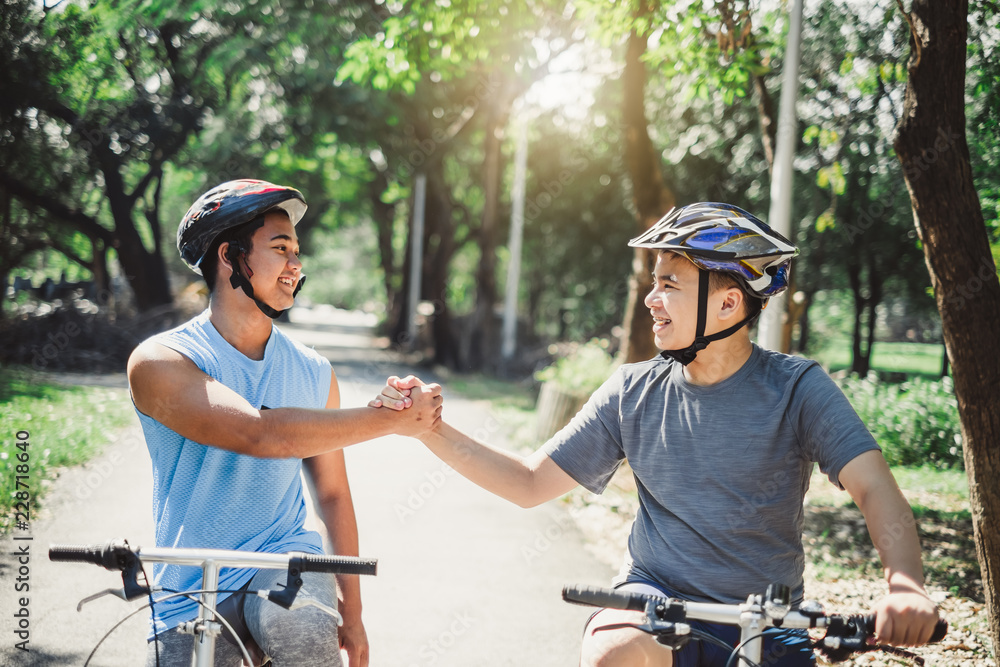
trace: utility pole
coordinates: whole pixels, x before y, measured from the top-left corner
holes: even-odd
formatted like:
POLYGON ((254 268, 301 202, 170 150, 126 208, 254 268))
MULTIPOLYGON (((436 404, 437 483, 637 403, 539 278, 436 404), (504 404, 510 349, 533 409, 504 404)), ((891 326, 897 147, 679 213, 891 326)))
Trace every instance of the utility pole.
POLYGON ((509 244, 510 257, 508 267, 505 294, 501 355, 505 367, 513 358, 516 352, 517 308, 522 249, 526 187, 526 169, 528 145, 528 123, 522 120, 515 155, 515 169, 512 198, 511 226, 509 244))
MULTIPOLYGON (((799 85, 799 68, 801 56, 801 41, 803 0, 794 0, 791 5, 781 93, 775 158, 773 167, 770 194, 771 205, 767 222, 774 230, 794 243, 791 222, 794 154, 797 141, 797 122, 795 109, 799 85)), ((758 337, 758 342, 762 347, 781 352, 782 338, 783 317, 787 311, 788 291, 779 296, 771 298, 761 316, 758 337)))

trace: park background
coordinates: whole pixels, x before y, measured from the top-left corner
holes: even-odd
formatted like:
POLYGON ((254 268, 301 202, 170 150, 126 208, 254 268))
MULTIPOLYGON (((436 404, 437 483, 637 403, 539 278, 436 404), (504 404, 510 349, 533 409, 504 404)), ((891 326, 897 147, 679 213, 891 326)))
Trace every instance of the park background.
MULTIPOLYGON (((0 319, 3 420, 12 434, 26 413, 51 421, 68 451, 50 451, 39 461, 38 492, 46 475, 86 459, 122 416, 91 389, 67 389, 53 374, 120 372, 134 344, 204 308, 204 289, 174 252, 175 226, 191 202, 211 185, 234 178, 261 178, 301 189, 311 207, 298 228, 309 280, 297 307, 346 309, 377 327, 377 347, 511 414, 510 446, 528 447, 554 425, 534 414, 540 392, 571 409, 622 361, 652 356, 642 297, 648 259, 625 244, 674 204, 722 200, 768 217, 790 3, 739 0, 658 2, 548 1, 271 2, 7 1, 0 40, 0 272, 5 288, 0 319), (513 262, 518 267, 516 349, 502 350, 502 313, 513 262), (412 300, 415 208, 423 211, 418 299, 412 300), (511 243, 511 221, 523 215, 523 242, 511 243), (519 148, 525 159, 524 191, 516 176, 519 148)), ((978 475, 969 442, 984 442, 982 423, 996 424, 1000 376, 988 374, 1000 357, 1000 328, 955 332, 984 312, 996 314, 1000 244, 1000 10, 993 1, 957 3, 965 29, 959 77, 964 127, 939 121, 916 157, 906 156, 898 131, 911 111, 915 68, 939 57, 922 24, 923 3, 823 1, 805 2, 794 147, 792 236, 799 247, 782 343, 787 351, 816 359, 835 376, 884 449, 919 517, 930 583, 955 610, 952 656, 985 661, 997 636, 995 578, 983 577, 983 563, 997 563, 997 522, 988 523, 984 504, 968 488, 1000 487, 996 437, 978 475), (951 228, 936 234, 914 209, 926 182, 938 187, 951 228), (938 261, 933 245, 966 234, 983 241, 976 249, 938 261), (936 169, 967 174, 970 192, 956 193, 936 169), (977 377, 958 356, 979 355, 977 377)), ((876 557, 847 500, 820 493, 811 500, 810 557, 821 581, 880 575, 876 557)), ((635 495, 623 474, 609 500, 580 497, 564 501, 626 517, 635 495)), ((5 440, 0 495, 11 505, 17 450, 5 440)))

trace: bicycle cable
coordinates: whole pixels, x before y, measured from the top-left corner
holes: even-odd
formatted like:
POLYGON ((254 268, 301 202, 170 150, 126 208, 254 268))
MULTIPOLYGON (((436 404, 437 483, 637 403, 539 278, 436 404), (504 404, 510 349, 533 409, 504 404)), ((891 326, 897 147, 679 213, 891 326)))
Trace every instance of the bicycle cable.
MULTIPOLYGON (((727 651, 734 651, 731 645, 712 634, 708 632, 692 628, 690 634, 691 637, 703 642, 707 642, 715 645, 727 651)), ((750 667, 762 667, 757 663, 755 663, 744 657, 741 657, 750 667)), ((742 644, 734 650, 738 651, 742 644)), ((729 667, 728 662, 726 667, 729 667)))
MULTIPOLYGON (((155 616, 153 592, 153 587, 145 569, 145 564, 141 560, 139 563, 147 591, 147 596, 149 600, 150 615, 155 616)), ((160 667, 159 646, 154 637, 154 649, 155 663, 156 667, 160 667)), ((130 615, 125 618, 129 618, 132 615, 130 615)), ((90 658, 88 656, 88 663, 90 658)), ((103 637, 101 641, 103 642, 103 637)))
POLYGON ((733 662, 734 659, 741 660, 752 667, 760 667, 744 656, 740 656, 739 653, 748 643, 755 640, 764 638, 768 630, 777 629, 775 628, 769 628, 769 629, 750 637, 739 643, 736 647, 732 649, 730 656, 726 663, 725 667, 734 667, 733 662))
MULTIPOLYGON (((721 649, 732 652, 733 650, 731 645, 707 631, 700 630, 696 628, 691 628, 687 637, 712 644, 721 649)), ((634 628, 646 631, 640 625, 633 623, 616 623, 605 625, 595 628, 592 632, 604 631, 623 628, 634 628)), ((759 665, 742 656, 742 660, 747 663, 749 667, 762 667, 759 665)), ((660 644, 658 633, 654 632, 650 632, 660 644)), ((738 651, 744 644, 740 644, 735 651, 738 651)), ((764 635, 763 634, 751 638, 751 640, 764 635)), ((730 667, 731 661, 725 666, 730 667)))
MULTIPOLYGON (((228 594, 256 594, 256 591, 238 590, 220 590, 210 591, 206 589, 182 592, 169 589, 160 589, 167 594, 154 601, 159 602, 175 597, 186 597, 214 614, 219 621, 230 631, 248 664, 252 664, 248 651, 243 643, 236 634, 231 624, 215 611, 210 608, 193 595, 209 592, 228 594)), ((85 662, 83 667, 87 667, 101 645, 115 630, 131 618, 146 609, 152 610, 154 602, 150 602, 137 608, 119 621, 98 641, 85 662)), ((158 665, 159 663, 158 645, 154 648, 158 665)))

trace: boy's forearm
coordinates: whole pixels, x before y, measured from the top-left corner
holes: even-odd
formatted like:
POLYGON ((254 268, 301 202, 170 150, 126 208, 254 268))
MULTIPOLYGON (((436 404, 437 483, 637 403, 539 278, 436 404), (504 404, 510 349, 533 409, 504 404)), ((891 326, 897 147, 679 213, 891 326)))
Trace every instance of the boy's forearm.
POLYGON ((260 425, 250 451, 244 452, 263 458, 306 458, 397 432, 392 414, 370 408, 360 408, 333 410, 319 410, 295 408, 261 410, 260 425))
POLYGON ((882 454, 877 450, 864 453, 845 465, 839 476, 842 484, 849 492, 865 518, 869 533, 882 562, 890 592, 916 592, 926 595, 923 585, 923 571, 920 545, 912 510, 896 483, 882 454))
POLYGON ((521 456, 478 441, 446 423, 442 422, 439 427, 420 436, 420 440, 437 456, 460 474, 481 487, 516 504, 526 507, 536 504, 531 497, 532 483, 532 472, 521 456))
POLYGON ((902 495, 893 484, 891 488, 878 489, 867 497, 862 511, 865 516, 871 538, 880 556, 890 593, 915 592, 924 594, 921 549, 912 510, 902 495))

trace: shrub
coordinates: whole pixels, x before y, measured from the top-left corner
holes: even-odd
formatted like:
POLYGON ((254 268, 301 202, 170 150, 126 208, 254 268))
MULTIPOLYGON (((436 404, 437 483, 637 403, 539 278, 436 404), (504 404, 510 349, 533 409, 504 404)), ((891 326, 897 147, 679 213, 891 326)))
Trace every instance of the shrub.
POLYGON ((922 466, 928 465, 940 468, 963 468, 962 441, 958 411, 951 378, 946 376, 940 380, 913 379, 900 384, 881 383, 872 376, 866 379, 849 377, 839 383, 855 409, 881 447, 890 465, 922 466))
POLYGON ((547 367, 535 373, 535 379, 541 382, 553 382, 566 393, 587 397, 609 378, 617 366, 617 362, 607 351, 608 344, 607 340, 593 339, 587 343, 574 346, 567 355, 560 358, 547 367))

